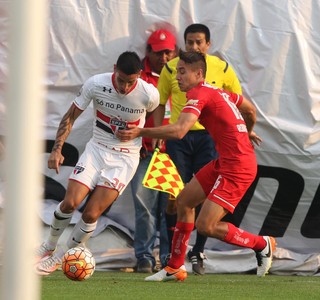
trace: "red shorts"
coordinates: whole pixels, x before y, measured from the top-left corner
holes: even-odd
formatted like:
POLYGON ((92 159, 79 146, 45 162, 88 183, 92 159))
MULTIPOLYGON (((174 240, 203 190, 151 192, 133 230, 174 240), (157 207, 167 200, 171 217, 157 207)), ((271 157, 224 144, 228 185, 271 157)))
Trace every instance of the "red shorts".
POLYGON ((238 204, 256 177, 257 169, 257 164, 249 164, 245 170, 240 168, 233 172, 229 170, 227 172, 220 168, 219 159, 210 162, 197 172, 196 177, 203 189, 208 199, 220 205, 231 213, 233 213, 235 208, 238 204))

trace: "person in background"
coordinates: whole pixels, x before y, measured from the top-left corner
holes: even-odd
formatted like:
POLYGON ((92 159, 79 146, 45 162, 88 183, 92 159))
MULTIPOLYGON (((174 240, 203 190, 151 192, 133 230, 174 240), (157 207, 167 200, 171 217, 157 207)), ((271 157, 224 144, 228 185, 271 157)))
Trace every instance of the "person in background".
MULTIPOLYGON (((152 143, 152 139, 143 138, 139 166, 131 182, 131 187, 135 210, 135 222, 134 245, 135 255, 137 259, 137 266, 136 271, 143 273, 152 273, 156 264, 155 258, 153 252, 158 229, 160 233, 160 260, 163 265, 165 258, 169 251, 166 222, 165 217, 165 210, 167 203, 167 196, 162 192, 146 188, 141 184, 149 164, 154 150, 152 143)), ((151 33, 147 41, 146 52, 143 62, 141 78, 157 87, 159 75, 163 67, 167 62, 176 57, 176 39, 172 33, 163 29, 159 29, 151 33)), ((170 101, 167 101, 166 110, 162 124, 167 124, 170 116, 170 101)), ((154 125, 152 114, 146 121, 145 127, 153 127, 154 125)), ((165 151, 165 146, 163 142, 159 147, 161 151, 165 151)))
POLYGON ((119 130, 117 136, 121 141, 125 142, 140 136, 146 136, 154 138, 177 139, 182 139, 198 119, 208 131, 214 141, 219 154, 218 158, 211 161, 198 171, 180 193, 176 199, 178 217, 173 238, 170 259, 167 266, 155 274, 145 278, 146 281, 183 281, 188 277, 184 264, 186 251, 191 233, 195 225, 202 234, 218 239, 226 243, 254 250, 257 260, 257 275, 261 277, 267 275, 272 263, 272 256, 277 243, 273 237, 253 234, 222 220, 228 213, 232 213, 256 177, 257 169, 257 163, 254 148, 254 142, 259 146, 262 140, 253 130, 256 120, 256 109, 250 101, 238 94, 232 93, 212 86, 205 82, 206 74, 206 57, 200 52, 185 52, 180 50, 176 76, 179 88, 186 93, 187 101, 177 121, 171 124, 152 128, 139 128, 134 125, 130 125, 127 130, 119 130), (195 209, 199 204, 203 205, 195 222, 195 209))
MULTIPOLYGON (((166 143, 166 151, 174 162, 179 172, 184 183, 188 183, 194 174, 210 161, 218 157, 218 153, 215 150, 214 144, 211 137, 202 125, 196 122, 181 140, 168 140, 166 143)), ((205 53, 207 69, 206 81, 210 84, 225 90, 241 94, 242 90, 236 74, 228 62, 222 60, 215 56, 207 54, 211 45, 209 28, 202 24, 195 23, 190 25, 185 29, 184 34, 185 47, 186 51, 205 53)), ((158 83, 158 88, 160 95, 160 104, 153 114, 155 126, 161 126, 165 112, 165 107, 168 99, 172 97, 172 108, 171 112, 170 123, 175 123, 179 117, 180 113, 186 102, 186 93, 180 90, 176 78, 177 71, 176 68, 179 58, 177 57, 166 64, 161 73, 158 83)), ((188 252, 187 256, 192 265, 193 273, 203 275, 205 272, 203 261, 205 257, 203 253, 207 237, 197 232, 196 239, 193 249, 188 252)), ((167 216, 166 214, 169 242, 171 242, 176 222, 176 210, 174 206, 175 201, 168 201, 167 216)))
POLYGON ((93 135, 86 147, 69 178, 67 189, 63 201, 59 203, 54 212, 48 236, 36 251, 36 272, 41 275, 48 275, 55 271, 61 264, 61 260, 65 252, 69 249, 85 243, 92 235, 96 227, 98 219, 105 210, 109 208, 130 182, 138 166, 141 143, 141 137, 128 142, 120 142, 114 134, 121 128, 126 128, 130 123, 143 127, 145 123, 146 114, 150 113, 159 105, 159 94, 156 88, 152 85, 139 78, 141 74, 141 60, 135 52, 126 51, 119 56, 113 72, 94 75, 84 83, 79 93, 62 119, 58 128, 54 145, 48 160, 48 167, 59 173, 60 167, 64 160, 62 153, 63 146, 72 129, 74 122, 93 101, 94 120, 93 125, 93 135), (57 246, 59 239, 71 220, 74 211, 86 197, 91 192, 90 198, 87 202, 80 219, 73 229, 65 245, 57 246))

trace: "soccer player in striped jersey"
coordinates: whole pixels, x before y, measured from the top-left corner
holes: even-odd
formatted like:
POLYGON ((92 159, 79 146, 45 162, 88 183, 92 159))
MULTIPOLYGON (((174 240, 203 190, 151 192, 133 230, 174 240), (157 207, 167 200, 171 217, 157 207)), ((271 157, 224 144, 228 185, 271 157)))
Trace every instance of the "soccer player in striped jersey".
POLYGON ((159 104, 159 93, 155 87, 140 78, 141 72, 141 61, 136 53, 127 51, 119 56, 113 73, 105 73, 92 76, 85 83, 60 123, 53 148, 48 160, 48 167, 59 173, 60 166, 63 162, 62 147, 70 132, 75 121, 92 101, 94 114, 93 135, 70 176, 65 197, 58 205, 54 213, 49 234, 46 240, 36 251, 36 271, 42 275, 48 275, 57 269, 61 263, 61 259, 65 251, 86 242, 92 235, 96 227, 98 218, 117 198, 124 190, 132 178, 138 166, 141 146, 141 138, 137 138, 127 142, 122 142, 114 135, 119 129, 125 128, 131 124, 141 127, 145 124, 146 115, 152 112, 159 104), (57 246, 59 238, 70 222, 74 211, 90 192, 90 198, 86 204, 81 218, 75 226, 68 239, 66 245, 57 246))

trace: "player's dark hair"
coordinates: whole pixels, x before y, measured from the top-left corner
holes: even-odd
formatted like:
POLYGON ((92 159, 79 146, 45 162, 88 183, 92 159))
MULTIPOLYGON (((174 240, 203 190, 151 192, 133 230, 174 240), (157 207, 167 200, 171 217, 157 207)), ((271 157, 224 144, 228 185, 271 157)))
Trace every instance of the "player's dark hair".
POLYGON ((185 29, 184 34, 184 40, 186 43, 187 34, 190 33, 203 33, 205 34, 205 38, 207 43, 210 42, 210 31, 208 27, 206 25, 198 23, 195 23, 190 25, 185 29))
POLYGON ((118 59, 116 63, 116 68, 121 71, 127 75, 137 74, 141 71, 142 67, 141 61, 139 57, 136 52, 126 51, 121 54, 118 58, 118 59))
POLYGON ((190 52, 184 51, 180 49, 179 52, 179 56, 180 60, 184 61, 186 64, 195 65, 195 67, 203 70, 203 76, 205 79, 206 73, 206 68, 207 70, 205 55, 199 52, 190 52))

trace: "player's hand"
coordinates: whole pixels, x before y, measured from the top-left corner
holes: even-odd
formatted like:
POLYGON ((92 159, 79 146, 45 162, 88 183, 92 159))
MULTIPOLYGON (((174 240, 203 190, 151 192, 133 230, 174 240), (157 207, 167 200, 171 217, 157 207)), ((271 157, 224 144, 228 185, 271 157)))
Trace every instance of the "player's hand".
POLYGON ((60 151, 54 150, 53 150, 50 155, 48 161, 48 168, 51 169, 55 169, 57 174, 59 174, 59 170, 61 164, 62 165, 64 160, 64 156, 62 155, 60 151))
POLYGON ((253 130, 249 135, 249 137, 252 143, 258 145, 259 147, 262 141, 263 141, 261 137, 257 135, 253 130))
POLYGON ((119 130, 116 133, 117 138, 122 142, 127 142, 135 138, 140 136, 140 128, 135 125, 131 124, 128 124, 127 129, 119 130))

